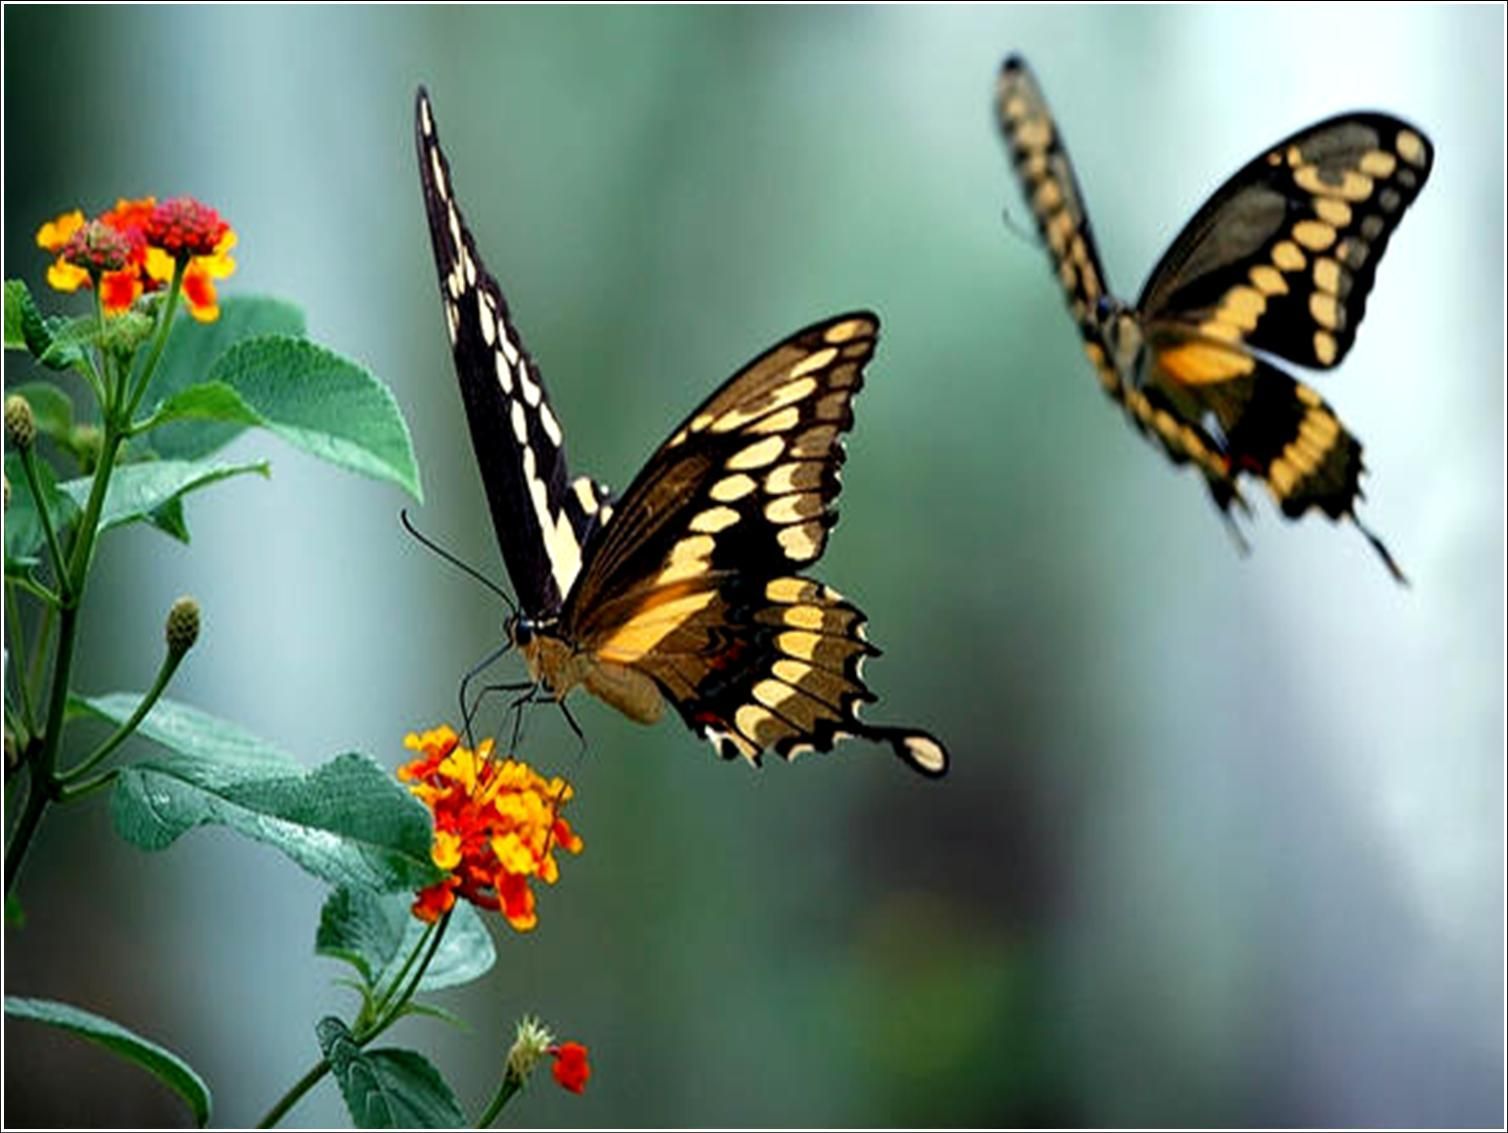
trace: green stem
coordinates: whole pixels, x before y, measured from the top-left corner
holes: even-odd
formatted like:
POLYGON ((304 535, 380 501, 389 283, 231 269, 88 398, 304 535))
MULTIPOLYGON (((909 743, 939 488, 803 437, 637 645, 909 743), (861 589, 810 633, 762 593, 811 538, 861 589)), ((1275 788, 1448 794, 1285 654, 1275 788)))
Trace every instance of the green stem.
POLYGON ((170 650, 164 657, 153 684, 130 717, 122 724, 95 751, 73 767, 60 773, 57 779, 64 784, 75 783, 107 757, 134 732, 160 697, 183 658, 185 653, 170 650))
POLYGON ((438 921, 429 925, 385 990, 376 997, 371 1010, 371 1024, 382 1018, 393 998, 408 977, 410 971, 437 930, 438 921))
POLYGON ((35 653, 31 659, 30 669, 27 677, 33 687, 40 689, 40 683, 45 655, 49 646, 54 622, 54 615, 61 605, 61 600, 55 603, 47 605, 43 610, 42 621, 35 653))
POLYGON ((66 603, 70 590, 70 580, 64 558, 41 487, 36 468, 33 447, 29 445, 20 449, 19 454, 27 483, 34 500, 39 521, 43 529, 58 582, 59 593, 66 603))
MULTIPOLYGON (((449 912, 420 939, 404 965, 405 971, 422 951, 423 957, 399 1000, 368 1029, 353 1033, 352 1038, 358 1047, 364 1047, 373 1041, 401 1017, 403 1008, 412 997, 438 948, 450 919, 449 912)), ((331 1068, 328 1059, 321 1058, 271 1107, 258 1123, 257 1128, 271 1128, 310 1090, 321 1081, 331 1068)))
POLYGON ((107 415, 100 459, 85 510, 75 536, 69 565, 60 587, 65 598, 59 614, 59 631, 42 746, 32 766, 30 788, 26 808, 6 849, 5 871, 7 896, 11 890, 20 866, 48 803, 57 797, 60 787, 55 775, 77 638, 80 608, 100 517, 117 451, 123 438, 107 415))
POLYGON ((494 1123, 503 1108, 522 1087, 523 1082, 515 1076, 510 1068, 505 1074, 497 1092, 475 1124, 475 1128, 488 1128, 494 1123))
POLYGON ((17 662, 16 671, 22 722, 27 735, 17 742, 22 744, 36 731, 36 720, 27 675, 26 663, 28 656, 25 650, 24 633, 13 579, 7 579, 5 594, 7 606, 6 620, 11 634, 11 651, 17 662))
POLYGON ((78 783, 71 783, 61 788, 59 801, 66 803, 73 802, 85 797, 113 783, 118 776, 119 768, 112 768, 88 780, 78 783))
POLYGON ((171 329, 181 291, 183 278, 188 260, 180 258, 175 261, 174 271, 167 298, 161 312, 161 318, 151 350, 141 373, 136 381, 122 418, 125 423, 129 422, 148 386, 165 348, 171 329))
MULTIPOLYGON (((86 353, 82 359, 87 368, 86 374, 94 387, 99 401, 102 419, 108 417, 112 408, 117 402, 117 391, 112 388, 109 352, 101 347, 98 352, 100 356, 100 366, 97 371, 86 353)), ((93 281, 92 293, 96 324, 102 339, 106 328, 106 320, 100 290, 100 280, 97 276, 93 281)))
MULTIPOLYGON (((7 585, 11 584, 35 597, 47 607, 56 607, 62 605, 62 598, 44 585, 24 576, 12 576, 7 579, 7 585)), ((45 645, 45 633, 42 644, 45 645)))

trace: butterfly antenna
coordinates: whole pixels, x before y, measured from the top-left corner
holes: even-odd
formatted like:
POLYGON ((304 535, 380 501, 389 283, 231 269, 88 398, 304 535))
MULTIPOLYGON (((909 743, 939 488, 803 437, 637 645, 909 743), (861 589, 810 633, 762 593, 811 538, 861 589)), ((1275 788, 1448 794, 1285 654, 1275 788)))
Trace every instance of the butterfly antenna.
POLYGON ((1395 580, 1401 585, 1406 587, 1410 586, 1410 582, 1379 537, 1363 524, 1352 511, 1349 518, 1369 541, 1395 580))
POLYGON ((1008 231, 1023 242, 1035 248, 1039 243, 1036 233, 1018 222, 1013 215, 1010 207, 1006 206, 1002 211, 1002 218, 1008 231))
POLYGON ((489 589, 503 600, 515 617, 519 612, 517 604, 510 595, 490 579, 440 546, 415 528, 405 508, 400 511, 401 521, 406 531, 422 545, 448 563, 462 571, 489 589))

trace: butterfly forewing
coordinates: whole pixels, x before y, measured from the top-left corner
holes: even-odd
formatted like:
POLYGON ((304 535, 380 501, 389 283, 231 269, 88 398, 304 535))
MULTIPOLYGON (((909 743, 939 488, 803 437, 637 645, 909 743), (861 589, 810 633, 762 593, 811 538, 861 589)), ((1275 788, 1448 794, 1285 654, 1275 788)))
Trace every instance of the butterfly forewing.
POLYGON ((907 762, 928 774, 941 774, 947 762, 942 747, 925 733, 867 725, 857 720, 857 706, 872 699, 858 671, 864 658, 876 652, 862 637, 863 614, 828 588, 797 573, 824 551, 844 454, 841 436, 852 425, 851 401, 862 385, 862 370, 874 351, 878 323, 871 314, 841 316, 798 333, 749 364, 694 412, 655 454, 615 506, 615 518, 603 531, 562 616, 562 632, 603 662, 629 666, 651 675, 697 733, 713 738, 724 755, 754 758, 766 747, 788 757, 806 749, 826 750, 845 734, 889 742, 907 762))
POLYGON ((1340 116, 1312 126, 1271 147, 1223 185, 1188 224, 1151 274, 1137 306, 1149 327, 1165 321, 1182 324, 1184 334, 1250 347, 1307 367, 1326 368, 1339 364, 1351 347, 1382 255, 1403 214, 1426 182, 1432 162, 1432 147, 1420 132, 1396 118, 1370 113, 1340 116))
POLYGON ((603 519, 608 500, 606 488, 585 477, 569 481, 562 431, 543 386, 537 366, 525 350, 499 286, 486 269, 456 201, 449 165, 441 148, 433 110, 425 90, 419 90, 416 106, 416 140, 424 197, 445 317, 474 447, 504 559, 524 613, 536 618, 557 614, 580 569, 585 542, 603 519))

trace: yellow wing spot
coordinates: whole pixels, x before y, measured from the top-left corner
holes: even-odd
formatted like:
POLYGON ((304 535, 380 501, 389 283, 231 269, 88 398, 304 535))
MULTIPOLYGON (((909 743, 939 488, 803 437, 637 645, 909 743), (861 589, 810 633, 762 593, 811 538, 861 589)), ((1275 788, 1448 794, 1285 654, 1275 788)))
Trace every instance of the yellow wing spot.
POLYGON ((1306 266, 1307 260, 1304 254, 1294 242, 1285 240, 1275 244, 1272 250, 1272 259, 1279 269, 1285 272, 1295 272, 1300 271, 1306 266))
POLYGON ((665 637, 698 612, 706 608, 717 596, 715 589, 693 593, 673 592, 669 599, 657 592, 605 641, 596 651, 600 659, 629 665, 649 652, 665 637))
POLYGON ((1416 133, 1410 130, 1405 129, 1400 131, 1395 140, 1395 149, 1400 157, 1405 161, 1414 166, 1421 167, 1425 164, 1427 158, 1426 147, 1421 137, 1416 133))
POLYGON ((1343 312, 1339 305, 1336 296, 1322 292, 1312 292, 1309 297, 1309 311, 1316 321, 1329 330, 1339 329, 1343 318, 1343 312))
POLYGON ((871 324, 864 320, 855 319, 836 324, 826 330, 824 337, 826 342, 833 344, 845 343, 870 329, 871 324))
POLYGON ((1237 286, 1230 289, 1225 296, 1216 314, 1216 318, 1232 323, 1244 330, 1252 330, 1266 308, 1266 298, 1261 291, 1250 287, 1237 286))
POLYGON ((1066 250, 1069 240, 1073 234, 1074 224, 1073 218, 1065 211, 1060 211, 1052 216, 1047 222, 1045 232, 1046 238, 1050 248, 1055 256, 1062 256, 1066 250))
MULTIPOLYGON (((797 438, 791 447, 790 456, 797 458, 825 457, 839 431, 835 426, 825 425, 809 429, 797 438)), ((770 438, 778 441, 780 438, 770 438)))
POLYGON ((947 765, 947 754, 940 745, 928 737, 920 735, 911 735, 904 738, 903 742, 911 761, 924 770, 935 774, 943 771, 947 765))
POLYGON ((767 746, 777 738, 782 729, 778 718, 765 709, 756 705, 743 705, 735 713, 735 724, 738 730, 760 747, 767 746))
POLYGON ((724 506, 718 506, 702 512, 695 516, 690 525, 691 531, 714 534, 736 524, 740 518, 740 513, 734 509, 724 506))
POLYGON ((785 442, 780 436, 772 436, 744 448, 729 459, 726 464, 727 470, 736 471, 761 468, 775 461, 785 450, 785 442))
POLYGON ((1159 367, 1178 382, 1189 385, 1225 382, 1251 373, 1255 367, 1255 360, 1247 353, 1204 342, 1189 342, 1159 351, 1156 356, 1159 367))
POLYGON ((1002 112, 1009 119, 1014 120, 1024 117, 1028 112, 1028 104, 1023 96, 1016 94, 1008 97, 1003 101, 1002 112))
POLYGON ((739 474, 718 480, 708 492, 712 499, 724 503, 733 502, 753 492, 757 486, 756 481, 747 475, 739 474))
POLYGON ((1305 164, 1304 155, 1298 146, 1295 144, 1289 146, 1286 154, 1286 158, 1289 165, 1296 168, 1305 164))
POLYGON ((781 528, 777 536, 778 541, 788 558, 794 561, 808 561, 817 557, 820 553, 825 532, 823 526, 815 521, 781 528))
POLYGON ((1039 214, 1045 214, 1061 206, 1063 202, 1063 195, 1060 185, 1054 180, 1049 179, 1041 183, 1034 192, 1032 205, 1034 210, 1039 214))
POLYGON ((796 690, 781 681, 772 679, 766 679, 755 684, 752 690, 754 698, 771 709, 776 709, 785 701, 790 699, 796 695, 796 690))
POLYGON ((1325 449, 1331 446, 1340 431, 1339 423, 1331 414, 1322 411, 1308 413, 1300 424, 1300 434, 1308 439, 1318 448, 1325 449))
POLYGON ((693 432, 701 432, 714 422, 715 417, 712 413, 704 411, 698 414, 690 423, 688 427, 693 432))
POLYGON ((803 662, 782 658, 772 664, 772 671, 776 677, 794 687, 798 687, 815 672, 812 666, 803 662))
POLYGON ((1267 296, 1287 294, 1288 288, 1281 272, 1271 265, 1257 265, 1250 270, 1249 277, 1258 290, 1267 296))
POLYGON ((1313 271, 1313 280, 1315 284, 1321 291, 1334 295, 1338 294, 1341 281, 1340 265, 1336 260, 1326 257, 1322 257, 1316 260, 1313 271))
POLYGON ((824 611, 820 606, 798 604, 790 606, 780 611, 781 623, 792 628, 821 631, 824 627, 824 611))
MULTIPOLYGON (((723 413, 712 425, 713 432, 728 432, 809 396, 818 386, 814 377, 803 377, 779 387, 759 403, 752 406, 736 408, 723 413)), ((835 354, 835 350, 831 348, 824 353, 835 354)), ((761 428, 755 431, 773 431, 766 428, 761 428)))
POLYGON ((656 579, 657 585, 668 586, 694 578, 706 572, 709 564, 708 559, 715 546, 715 540, 711 535, 699 534, 680 539, 672 548, 668 562, 656 579))
POLYGON ((1267 479, 1270 489, 1276 500, 1280 502, 1290 494, 1297 483, 1300 473, 1289 463, 1281 457, 1272 462, 1269 468, 1267 479))
POLYGON ((815 493, 803 493, 779 496, 766 505, 764 512, 765 517, 772 522, 783 524, 812 518, 822 512, 824 505, 821 496, 815 493))
POLYGON ((1299 382, 1295 388, 1296 395, 1303 404, 1313 407, 1319 407, 1323 405, 1320 395, 1313 389, 1299 382))
POLYGON ((1369 176, 1377 178, 1386 178, 1392 175, 1397 165, 1397 158, 1392 154, 1382 150, 1371 150, 1362 156, 1358 164, 1360 172, 1369 176))
MULTIPOLYGON (((830 346, 811 354, 792 367, 789 373, 789 377, 798 378, 829 365, 837 356, 837 348, 830 346)), ((815 385, 807 387, 808 392, 815 385)))
POLYGON ((1334 362, 1338 353, 1338 345, 1334 336, 1327 331, 1319 330, 1314 333, 1313 340, 1314 354, 1322 365, 1329 365, 1334 362))
POLYGON ((667 443, 667 447, 675 447, 684 443, 689 434, 689 427, 681 427, 672 437, 667 443))
POLYGON ((1021 121, 1013 137, 1019 147, 1032 150, 1044 150, 1049 147, 1052 140, 1052 126, 1045 117, 1037 116, 1021 121))
POLYGON ((759 434, 776 433, 787 431, 795 427, 800 422, 800 411, 798 406, 786 406, 786 407, 757 421, 749 428, 750 432, 759 434))
POLYGON ((1336 239, 1336 231, 1331 225, 1317 220, 1302 220, 1295 224, 1292 231, 1294 239, 1301 245, 1314 251, 1322 251, 1330 247, 1336 239))
POLYGON ((821 465, 814 461, 788 463, 775 468, 765 477, 764 488, 769 495, 781 495, 794 491, 803 491, 815 488, 820 484, 822 475, 821 465))
POLYGON ((1313 208, 1319 218, 1338 228, 1344 227, 1350 223, 1352 218, 1352 211, 1350 207, 1345 201, 1327 197, 1316 197, 1313 202, 1313 208))
POLYGON ((814 582, 799 578, 787 577, 772 580, 766 585, 765 595, 768 600, 781 603, 793 603, 810 601, 819 595, 819 587, 814 582))
POLYGON ((1305 165, 1295 170, 1293 176, 1294 183, 1305 191, 1320 197, 1337 198, 1341 201, 1364 201, 1371 195, 1374 185, 1372 178, 1364 173, 1353 170, 1343 170, 1337 180, 1326 180, 1315 165, 1305 165))

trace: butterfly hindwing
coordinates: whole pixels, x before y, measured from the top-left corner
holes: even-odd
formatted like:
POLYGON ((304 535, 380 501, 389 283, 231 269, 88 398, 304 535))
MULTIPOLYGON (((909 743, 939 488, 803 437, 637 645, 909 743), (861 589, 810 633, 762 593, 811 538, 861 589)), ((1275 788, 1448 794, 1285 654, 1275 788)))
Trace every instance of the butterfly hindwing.
POLYGON ((858 705, 873 699, 858 672, 864 658, 876 652, 862 637, 863 614, 829 589, 796 573, 821 555, 832 523, 844 452, 841 438, 853 421, 851 404, 875 345, 878 325, 872 314, 858 313, 838 317, 798 333, 749 364, 694 412, 655 454, 615 506, 562 616, 562 633, 601 662, 631 667, 652 677, 694 731, 713 739, 722 753, 755 759, 767 747, 788 758, 806 749, 828 750, 839 737, 860 736, 889 743, 909 764, 930 775, 942 774, 947 760, 941 745, 925 733, 867 725, 857 718, 858 705))
POLYGON ((1339 364, 1351 347, 1383 252, 1404 213, 1429 177, 1433 149, 1421 133, 1398 119, 1372 112, 1339 116, 1309 127, 1274 145, 1227 181, 1196 214, 1150 275, 1137 306, 1149 328, 1162 321, 1181 323, 1199 337, 1241 344, 1309 368, 1329 368, 1339 364))
POLYGON ((583 548, 609 498, 605 488, 586 478, 569 481, 562 432, 533 359, 524 348, 498 284, 485 267, 456 202, 449 165, 442 150, 430 100, 421 87, 416 103, 416 139, 422 186, 447 326, 474 447, 504 559, 524 612, 537 617, 557 613, 580 568, 583 548))

